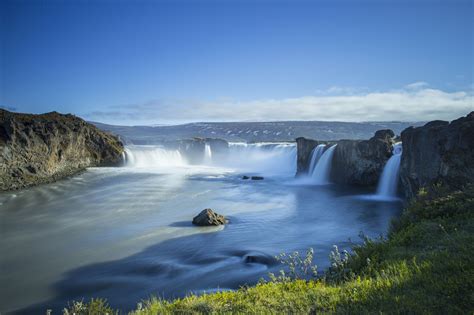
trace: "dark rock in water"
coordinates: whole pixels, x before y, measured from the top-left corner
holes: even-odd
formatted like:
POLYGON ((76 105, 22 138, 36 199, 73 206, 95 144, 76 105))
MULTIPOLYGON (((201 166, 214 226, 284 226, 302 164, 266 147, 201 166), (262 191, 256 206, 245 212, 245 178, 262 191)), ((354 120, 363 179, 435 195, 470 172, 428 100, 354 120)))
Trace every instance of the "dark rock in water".
POLYGON ((474 181, 474 112, 471 113, 450 123, 445 121, 432 121, 421 127, 415 128, 411 127, 404 130, 401 134, 403 149, 400 168, 400 178, 407 200, 416 196, 420 188, 424 187, 428 188, 435 183, 440 183, 452 189, 456 189, 474 181))
POLYGON ((261 176, 252 176, 251 179, 254 180, 262 180, 265 178, 261 176))
POLYGON ((243 178, 241 179, 247 180, 251 177, 245 175, 241 177, 243 178))
POLYGON ((109 166, 118 165, 123 162, 123 145, 117 137, 105 132, 77 117, 70 114, 65 115, 54 112, 39 115, 15 113, 0 109, 0 190, 9 190, 22 188, 42 183, 52 182, 58 179, 72 175, 90 166, 109 166))
POLYGON ((195 218, 194 216, 192 223, 199 226, 215 226, 222 225, 227 223, 227 221, 224 216, 221 215, 216 213, 211 209, 205 209, 199 213, 195 218))

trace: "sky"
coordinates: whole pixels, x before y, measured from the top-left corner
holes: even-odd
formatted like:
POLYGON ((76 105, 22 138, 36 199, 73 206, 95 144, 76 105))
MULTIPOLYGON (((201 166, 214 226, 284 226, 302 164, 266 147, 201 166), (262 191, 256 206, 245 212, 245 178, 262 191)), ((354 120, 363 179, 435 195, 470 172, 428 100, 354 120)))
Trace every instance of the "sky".
POLYGON ((474 0, 390 0, 274 1, 266 0, 244 1, 124 1, 98 0, 42 1, 2 0, 0 4, 0 107, 13 111, 39 113, 53 111, 78 115, 88 120, 127 125, 172 124, 200 121, 262 121, 285 120, 376 121, 388 120, 423 121, 434 119, 452 120, 474 110, 474 0))

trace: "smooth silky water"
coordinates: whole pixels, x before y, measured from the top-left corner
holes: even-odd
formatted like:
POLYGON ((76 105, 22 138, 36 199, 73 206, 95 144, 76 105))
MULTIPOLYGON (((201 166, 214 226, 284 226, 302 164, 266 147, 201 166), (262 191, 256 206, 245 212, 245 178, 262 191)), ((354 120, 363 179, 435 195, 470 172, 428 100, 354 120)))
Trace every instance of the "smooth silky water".
POLYGON ((1 289, 0 312, 43 313, 48 307, 58 313, 69 301, 100 297, 107 298, 112 306, 128 310, 136 307, 136 303, 153 295, 166 298, 180 297, 192 292, 198 293, 239 288, 243 284, 254 284, 262 277, 281 268, 272 257, 282 252, 305 251, 310 247, 315 248, 315 262, 321 271, 328 266, 328 255, 334 243, 347 249, 353 242, 359 242, 360 231, 372 237, 386 233, 391 219, 400 213, 401 204, 363 200, 353 197, 370 191, 331 185, 300 184, 294 177, 296 166, 296 150, 294 144, 231 144, 228 156, 216 162, 216 156, 206 160, 206 166, 189 165, 178 152, 156 147, 127 147, 127 167, 113 168, 92 168, 77 176, 51 184, 14 192, 0 194, 0 214, 1 234, 0 241, 1 289), (196 227, 191 224, 192 217, 208 206, 231 219, 226 227, 196 227), (264 181, 242 180, 241 175, 265 175, 264 181))

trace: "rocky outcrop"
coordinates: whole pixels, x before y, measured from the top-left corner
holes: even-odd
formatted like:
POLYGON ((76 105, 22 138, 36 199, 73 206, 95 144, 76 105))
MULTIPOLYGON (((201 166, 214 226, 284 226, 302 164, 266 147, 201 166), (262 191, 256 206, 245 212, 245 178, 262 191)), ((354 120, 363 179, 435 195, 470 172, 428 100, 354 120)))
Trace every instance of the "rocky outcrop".
POLYGON ((222 225, 227 223, 227 221, 224 216, 216 213, 211 209, 208 208, 203 210, 195 217, 194 217, 192 222, 194 225, 203 226, 215 226, 222 225))
POLYGON ((73 115, 63 115, 55 112, 39 115, 14 113, 0 109, 0 190, 11 190, 53 181, 71 175, 91 166, 110 166, 120 164, 122 160, 123 146, 117 137, 105 132, 101 131, 96 127, 73 115))
POLYGON ((416 196, 420 188, 429 187, 437 182, 455 190, 468 183, 472 183, 474 179, 474 112, 471 113, 450 123, 445 121, 432 121, 421 127, 405 129, 401 134, 403 146, 403 152, 400 169, 400 178, 406 197, 410 199, 416 196))
POLYGON ((302 138, 296 139, 297 143, 297 176, 307 174, 311 158, 311 152, 317 145, 322 144, 332 145, 337 144, 332 161, 331 176, 331 181, 341 184, 372 186, 376 184, 387 160, 390 158, 392 149, 394 133, 390 130, 378 130, 370 140, 343 140, 326 142, 302 138))
POLYGON ((302 137, 296 138, 297 148, 297 171, 296 176, 307 175, 310 162, 312 150, 318 145, 324 143, 316 140, 309 139, 302 137))
POLYGON ((227 141, 221 139, 205 138, 197 138, 182 140, 174 143, 171 147, 173 147, 180 151, 181 154, 186 158, 189 163, 194 164, 200 164, 204 163, 205 153, 205 148, 206 144, 210 146, 211 151, 214 158, 218 159, 226 154, 227 154, 229 145, 227 141))
POLYGON ((387 161, 392 156, 392 150, 394 133, 390 130, 378 130, 370 140, 341 140, 336 142, 337 146, 334 152, 331 171, 331 180, 336 183, 345 184, 367 186, 372 186, 376 185, 387 161))

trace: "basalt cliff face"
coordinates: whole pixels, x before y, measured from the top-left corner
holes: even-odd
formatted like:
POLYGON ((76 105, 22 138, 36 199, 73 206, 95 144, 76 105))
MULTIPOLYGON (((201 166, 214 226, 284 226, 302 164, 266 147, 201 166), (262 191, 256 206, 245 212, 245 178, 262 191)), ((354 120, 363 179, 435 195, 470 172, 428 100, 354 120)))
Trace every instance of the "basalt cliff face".
POLYGON ((308 173, 308 169, 310 164, 311 156, 313 150, 317 145, 327 143, 323 141, 319 141, 302 137, 296 138, 297 150, 297 171, 296 176, 306 175, 308 173))
POLYGON ((375 186, 377 183, 387 161, 392 155, 393 140, 394 134, 392 130, 378 130, 371 139, 359 141, 349 140, 341 140, 336 142, 337 146, 335 149, 332 163, 331 176, 332 181, 336 183, 366 186, 375 186))
POLYGON ((326 142, 302 138, 296 139, 297 143, 297 176, 307 174, 311 158, 312 150, 319 144, 327 144, 327 148, 331 145, 337 144, 334 153, 330 177, 333 182, 343 184, 370 186, 376 185, 380 175, 386 162, 390 158, 394 139, 393 141, 394 133, 390 130, 378 130, 370 140, 343 140, 326 142))
POLYGON ((439 183, 444 185, 451 189, 459 188, 465 184, 474 182, 474 112, 471 113, 450 123, 445 121, 432 121, 421 127, 405 129, 401 134, 403 145, 403 152, 400 169, 400 178, 406 197, 410 199, 416 196, 420 188, 425 187, 429 188, 431 185, 439 183))
POLYGON ((118 138, 108 133, 101 131, 96 127, 73 115, 64 115, 54 112, 39 115, 15 113, 0 109, 0 190, 7 190, 18 189, 43 183, 47 183, 71 175, 91 166, 113 166, 122 163, 123 146, 118 138))

